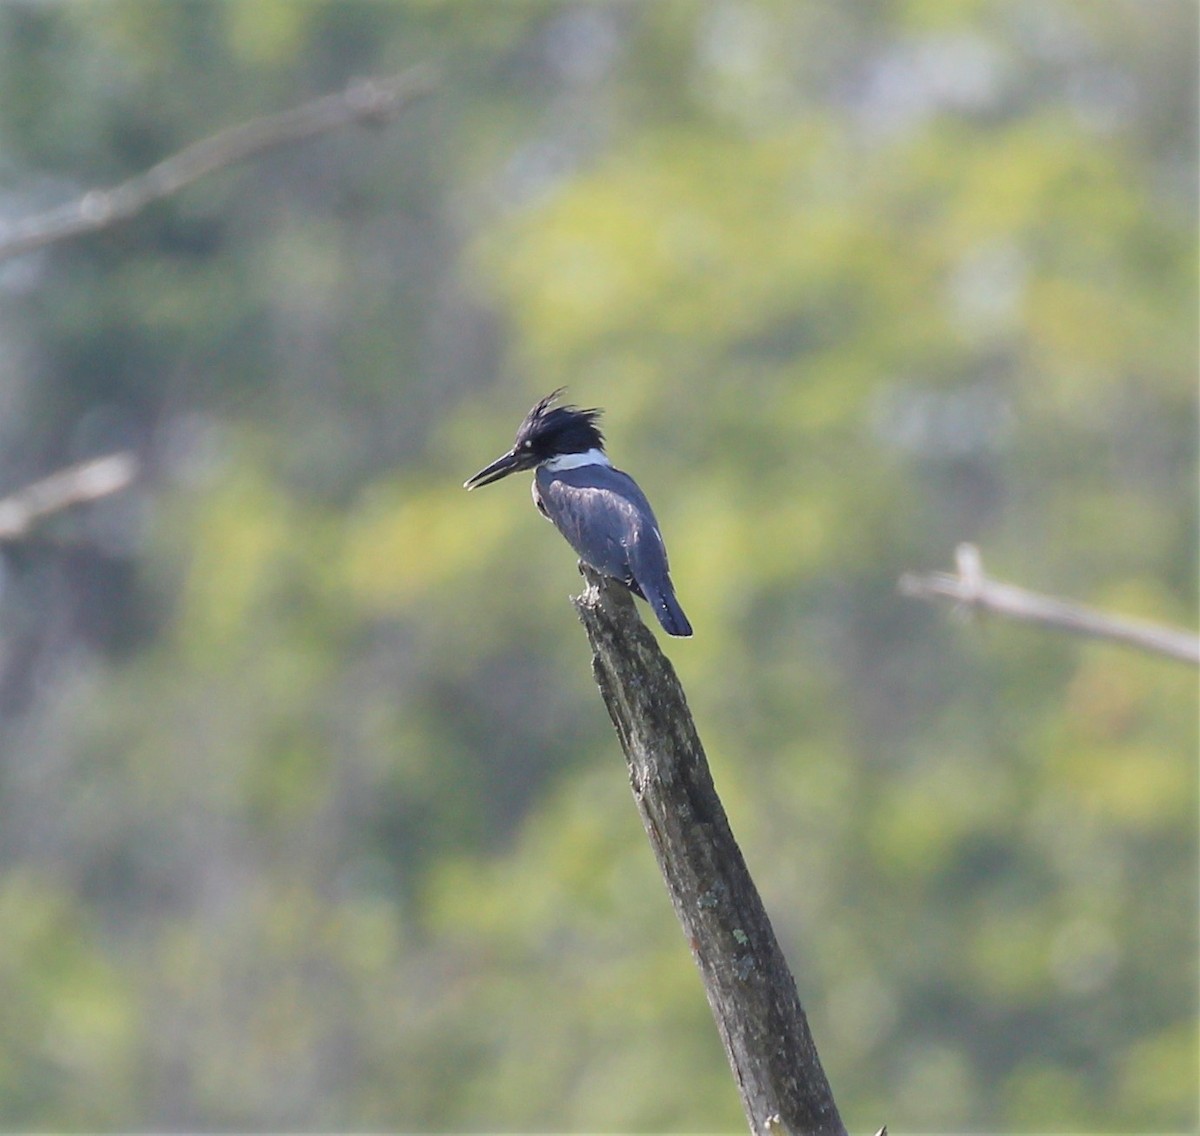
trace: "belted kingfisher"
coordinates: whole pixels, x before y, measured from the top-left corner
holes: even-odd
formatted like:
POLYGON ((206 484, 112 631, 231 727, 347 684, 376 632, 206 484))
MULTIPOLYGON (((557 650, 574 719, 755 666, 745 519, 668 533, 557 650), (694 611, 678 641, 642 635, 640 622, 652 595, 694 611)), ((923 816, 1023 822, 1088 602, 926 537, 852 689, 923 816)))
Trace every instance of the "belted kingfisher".
POLYGON ((663 629, 672 636, 692 636, 692 628, 675 596, 669 574, 666 548, 656 519, 644 494, 629 475, 613 467, 604 450, 604 438, 597 424, 601 410, 552 405, 563 393, 562 387, 539 401, 529 412, 518 429, 513 448, 463 483, 468 491, 522 470, 534 469, 533 500, 542 515, 553 522, 584 562, 604 575, 617 579, 651 606, 663 629))

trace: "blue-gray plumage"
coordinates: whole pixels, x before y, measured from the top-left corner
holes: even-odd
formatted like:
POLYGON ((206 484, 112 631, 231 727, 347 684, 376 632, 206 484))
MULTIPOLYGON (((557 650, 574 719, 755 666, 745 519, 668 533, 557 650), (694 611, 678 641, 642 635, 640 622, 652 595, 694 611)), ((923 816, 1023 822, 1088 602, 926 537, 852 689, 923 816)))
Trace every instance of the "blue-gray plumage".
POLYGON ((604 451, 604 438, 597 424, 599 410, 551 405, 563 393, 560 389, 538 402, 522 422, 512 449, 466 481, 465 488, 476 488, 523 469, 534 469, 533 498, 540 512, 553 522, 584 562, 604 575, 617 579, 649 603, 663 628, 673 636, 690 636, 693 631, 673 592, 665 546, 656 518, 644 494, 630 476, 612 466, 604 451))

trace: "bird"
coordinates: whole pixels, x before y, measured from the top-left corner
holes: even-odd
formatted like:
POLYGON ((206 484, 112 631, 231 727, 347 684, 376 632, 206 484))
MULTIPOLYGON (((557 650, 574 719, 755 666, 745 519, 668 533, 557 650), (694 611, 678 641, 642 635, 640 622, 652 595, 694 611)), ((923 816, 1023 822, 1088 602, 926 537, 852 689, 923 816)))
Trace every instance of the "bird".
POLYGON ((615 579, 648 603, 664 630, 674 637, 690 637, 694 631, 679 603, 670 578, 667 554, 660 526, 644 493, 629 475, 613 466, 605 451, 605 439, 598 424, 602 411, 598 408, 583 409, 569 404, 555 405, 566 392, 562 387, 536 402, 520 424, 512 448, 463 483, 470 491, 524 470, 534 470, 532 493, 537 510, 555 525, 584 563, 603 575, 615 579))

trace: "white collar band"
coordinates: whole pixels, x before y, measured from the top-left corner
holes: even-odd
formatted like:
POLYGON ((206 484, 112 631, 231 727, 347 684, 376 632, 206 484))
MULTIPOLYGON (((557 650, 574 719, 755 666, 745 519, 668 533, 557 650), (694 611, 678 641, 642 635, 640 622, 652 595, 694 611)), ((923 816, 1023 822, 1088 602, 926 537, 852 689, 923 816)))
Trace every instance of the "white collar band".
POLYGON ((611 462, 603 451, 597 448, 593 448, 581 453, 575 453, 561 454, 547 460, 542 465, 544 469, 555 472, 592 465, 611 466, 611 462))

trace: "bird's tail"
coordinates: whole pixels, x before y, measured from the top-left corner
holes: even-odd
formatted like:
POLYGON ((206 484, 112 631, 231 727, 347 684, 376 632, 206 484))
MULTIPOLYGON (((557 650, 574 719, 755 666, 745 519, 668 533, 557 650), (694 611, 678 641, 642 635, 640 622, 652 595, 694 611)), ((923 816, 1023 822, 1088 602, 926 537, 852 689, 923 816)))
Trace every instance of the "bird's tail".
POLYGON ((670 635, 678 637, 690 637, 694 633, 691 625, 676 598, 669 582, 661 590, 648 588, 643 583, 642 587, 647 600, 664 630, 670 635))

